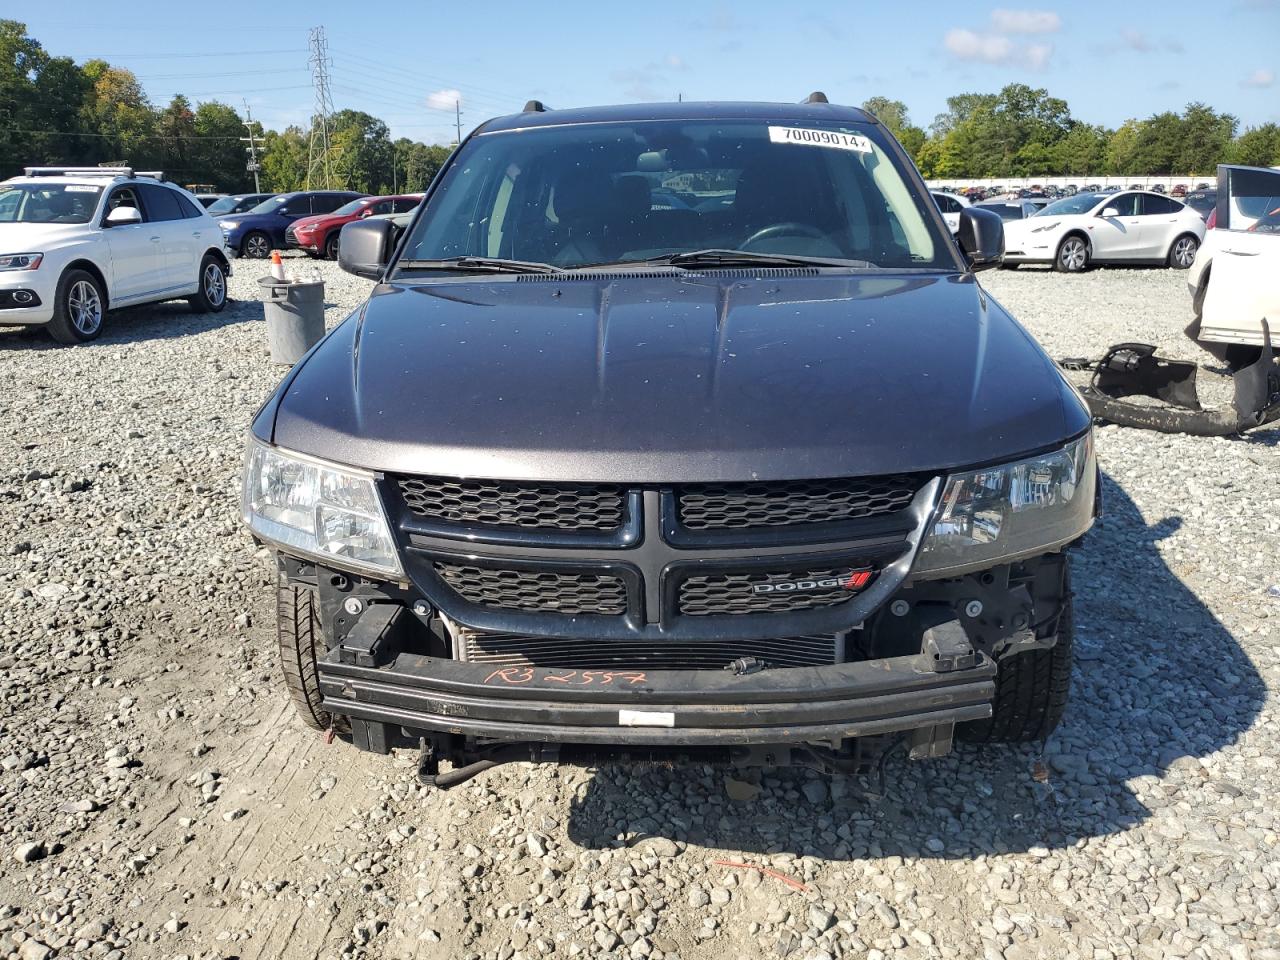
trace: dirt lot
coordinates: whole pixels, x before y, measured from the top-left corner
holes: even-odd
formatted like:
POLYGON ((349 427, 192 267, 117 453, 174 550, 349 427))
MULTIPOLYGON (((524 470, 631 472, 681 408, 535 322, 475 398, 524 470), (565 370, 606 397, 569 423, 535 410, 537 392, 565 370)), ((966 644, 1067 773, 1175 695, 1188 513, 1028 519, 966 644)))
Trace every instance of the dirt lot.
MULTIPOLYGON (((711 770, 500 768, 445 796, 419 790, 409 755, 383 759, 322 742, 297 723, 276 681, 271 566, 238 526, 238 478, 245 426, 283 370, 268 364, 252 267, 241 262, 231 293, 242 300, 219 317, 194 316, 177 303, 115 315, 98 344, 58 349, 39 332, 0 331, 0 772, 0 957, 213 958, 409 957, 826 958, 1279 958, 1280 717, 1280 430, 1215 441, 1101 428, 1107 516, 1075 561, 1079 656, 1067 721, 1045 749, 963 750, 928 765, 891 760, 884 799, 867 795, 874 782, 769 772, 755 792, 711 770)), ((1182 276, 1166 270, 1097 271, 1077 278, 1026 269, 985 275, 984 282, 1056 354, 1095 354, 1114 340, 1149 340, 1194 356, 1179 338, 1189 310, 1182 276)), ((327 266, 331 324, 340 321, 369 287, 327 266)))

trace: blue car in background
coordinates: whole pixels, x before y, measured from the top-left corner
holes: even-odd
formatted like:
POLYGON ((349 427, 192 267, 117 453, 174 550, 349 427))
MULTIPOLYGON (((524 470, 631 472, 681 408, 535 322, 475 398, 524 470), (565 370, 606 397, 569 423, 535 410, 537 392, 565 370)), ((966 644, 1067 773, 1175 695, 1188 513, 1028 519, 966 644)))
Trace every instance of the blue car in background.
POLYGON ((329 213, 352 200, 367 196, 357 191, 302 191, 275 195, 242 214, 231 215, 218 221, 223 233, 225 246, 235 255, 249 258, 262 259, 268 257, 273 249, 286 248, 285 231, 290 224, 301 217, 329 213))

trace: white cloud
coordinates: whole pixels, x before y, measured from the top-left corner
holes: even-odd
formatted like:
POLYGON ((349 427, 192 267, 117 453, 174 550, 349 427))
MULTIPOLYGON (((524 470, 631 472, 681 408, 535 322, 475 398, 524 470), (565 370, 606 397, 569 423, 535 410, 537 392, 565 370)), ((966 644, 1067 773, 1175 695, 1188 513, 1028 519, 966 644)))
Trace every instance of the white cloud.
POLYGON ((991 18, 991 25, 996 32, 1006 34, 1041 34, 1057 32, 1061 27, 1060 15, 1051 11, 1010 9, 1000 8, 992 11, 991 18))
POLYGON ((672 69, 681 70, 686 69, 687 65, 683 58, 677 54, 669 53, 664 58, 664 62, 666 66, 672 69))
POLYGON ((1014 44, 1008 37, 994 34, 980 34, 964 28, 955 28, 947 32, 944 41, 945 48, 960 60, 977 60, 989 63, 1006 63, 1010 61, 1014 52, 1014 44))
POLYGON ((1124 44, 1129 48, 1138 52, 1150 52, 1155 49, 1155 46, 1149 38, 1141 32, 1136 30, 1129 29, 1122 32, 1124 44))
POLYGON ((441 89, 428 94, 426 98, 426 104, 430 109, 445 110, 453 110, 456 104, 460 104, 464 98, 458 89, 441 89))
POLYGON ((1271 88, 1275 81, 1275 74, 1271 69, 1259 68, 1251 73, 1248 77, 1241 81, 1241 85, 1245 87, 1261 89, 1271 88))
POLYGON ((1034 70, 1040 70, 1047 66, 1053 52, 1053 45, 1046 43, 1034 43, 1026 46, 1022 51, 1022 58, 1026 65, 1034 70))
POLYGON ((1047 66, 1055 48, 1047 42, 1022 42, 1013 38, 1020 36, 1044 35, 1057 32, 1061 27, 1061 18, 1052 11, 999 8, 992 11, 990 18, 990 30, 976 31, 964 28, 953 28, 944 36, 944 46, 957 60, 1002 65, 1015 65, 1039 71, 1047 66))

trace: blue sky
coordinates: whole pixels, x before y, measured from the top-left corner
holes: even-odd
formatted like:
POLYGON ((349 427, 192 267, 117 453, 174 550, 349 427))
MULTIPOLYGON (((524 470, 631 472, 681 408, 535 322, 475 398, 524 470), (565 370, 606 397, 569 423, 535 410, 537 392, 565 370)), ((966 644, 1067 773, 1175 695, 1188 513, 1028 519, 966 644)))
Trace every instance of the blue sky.
POLYGON ((1280 120, 1280 0, 1044 3, 987 7, 947 2, 848 3, 708 2, 621 4, 567 0, 545 5, 494 0, 466 3, 400 3, 317 0, 306 3, 222 0, 190 18, 187 5, 137 0, 124 7, 91 0, 66 0, 17 14, 51 53, 83 59, 98 55, 135 71, 156 103, 178 92, 240 105, 243 98, 269 127, 306 121, 313 104, 306 52, 308 27, 324 25, 329 39, 335 105, 365 110, 388 121, 394 135, 443 142, 453 137, 453 101, 460 98, 464 130, 537 97, 553 107, 657 99, 799 100, 815 88, 846 104, 880 94, 905 101, 914 122, 926 128, 952 93, 996 91, 1007 82, 1024 81, 1066 99, 1076 118, 1109 125, 1200 100, 1237 115, 1244 125, 1280 120))

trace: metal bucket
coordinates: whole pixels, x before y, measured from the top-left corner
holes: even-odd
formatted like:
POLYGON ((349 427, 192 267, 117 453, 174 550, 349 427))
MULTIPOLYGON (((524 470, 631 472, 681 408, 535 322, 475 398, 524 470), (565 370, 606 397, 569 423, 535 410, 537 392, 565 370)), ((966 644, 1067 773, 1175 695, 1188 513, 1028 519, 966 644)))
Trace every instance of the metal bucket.
POLYGON ((271 358, 274 363, 293 365, 322 338, 325 332, 324 303, 324 281, 284 283, 265 276, 258 281, 264 309, 271 358))

